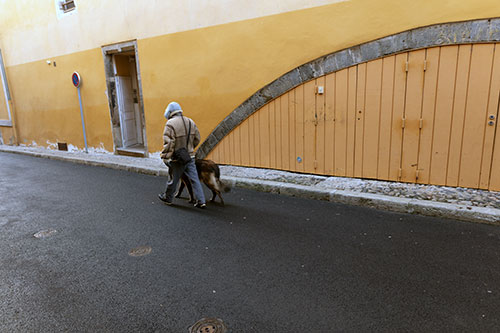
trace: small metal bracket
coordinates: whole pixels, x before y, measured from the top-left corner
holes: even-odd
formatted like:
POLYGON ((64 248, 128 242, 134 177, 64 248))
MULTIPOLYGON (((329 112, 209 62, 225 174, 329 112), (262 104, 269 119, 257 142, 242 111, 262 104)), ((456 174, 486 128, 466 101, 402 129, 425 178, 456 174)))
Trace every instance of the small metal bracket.
POLYGON ((404 118, 402 118, 402 126, 403 130, 405 127, 405 123, 406 119, 404 118))

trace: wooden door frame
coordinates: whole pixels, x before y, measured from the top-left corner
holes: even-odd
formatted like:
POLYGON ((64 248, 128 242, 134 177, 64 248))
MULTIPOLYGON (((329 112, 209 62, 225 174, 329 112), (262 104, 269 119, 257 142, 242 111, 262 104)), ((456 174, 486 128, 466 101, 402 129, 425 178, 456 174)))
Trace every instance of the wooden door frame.
POLYGON ((120 121, 116 91, 116 84, 115 80, 113 55, 119 54, 123 52, 133 51, 135 56, 135 66, 138 88, 138 97, 139 111, 142 129, 142 139, 144 147, 144 153, 147 154, 148 150, 145 123, 145 116, 143 99, 142 84, 140 71, 138 50, 137 45, 137 41, 135 40, 102 46, 102 50, 104 62, 108 103, 110 114, 114 148, 114 152, 117 153, 117 148, 122 148, 122 138, 120 125, 120 121))

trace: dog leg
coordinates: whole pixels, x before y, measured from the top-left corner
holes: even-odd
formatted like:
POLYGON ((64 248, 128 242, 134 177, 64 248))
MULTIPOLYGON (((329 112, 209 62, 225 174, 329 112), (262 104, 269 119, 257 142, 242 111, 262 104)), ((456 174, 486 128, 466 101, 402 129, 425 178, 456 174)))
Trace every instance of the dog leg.
POLYGON ((221 201, 222 206, 225 206, 225 204, 220 192, 217 193, 221 201))

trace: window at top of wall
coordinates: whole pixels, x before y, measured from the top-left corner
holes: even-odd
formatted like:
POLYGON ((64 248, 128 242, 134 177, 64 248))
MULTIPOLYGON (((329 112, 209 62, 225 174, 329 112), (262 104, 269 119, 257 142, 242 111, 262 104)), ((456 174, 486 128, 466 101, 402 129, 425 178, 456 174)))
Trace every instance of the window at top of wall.
POLYGON ((59 1, 59 9, 65 13, 72 11, 76 8, 75 1, 73 0, 63 0, 59 1))
POLYGON ((62 19, 66 17, 72 16, 77 13, 78 9, 77 4, 77 0, 54 0, 57 18, 58 20, 62 19))

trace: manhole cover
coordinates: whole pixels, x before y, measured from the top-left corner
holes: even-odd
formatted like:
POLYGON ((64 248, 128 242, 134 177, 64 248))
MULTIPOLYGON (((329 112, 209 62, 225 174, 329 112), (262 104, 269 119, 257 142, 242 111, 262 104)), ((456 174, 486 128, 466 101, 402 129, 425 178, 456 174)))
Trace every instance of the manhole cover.
POLYGON ((151 253, 152 249, 151 247, 147 246, 140 246, 129 251, 129 255, 135 257, 137 257, 147 255, 151 253))
POLYGON ((44 238, 49 237, 57 233, 57 231, 53 229, 49 229, 47 230, 43 230, 38 232, 33 235, 36 238, 44 238))
POLYGON ((189 332, 192 333, 224 333, 228 330, 222 320, 215 318, 203 318, 197 322, 191 327, 189 328, 189 332))

